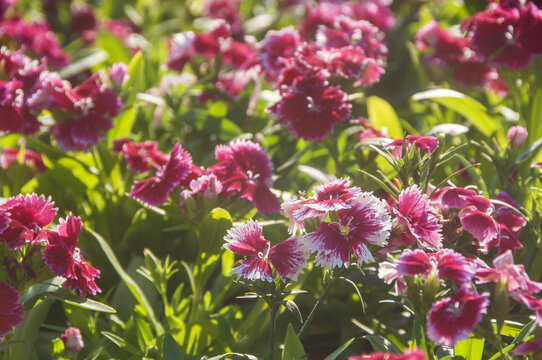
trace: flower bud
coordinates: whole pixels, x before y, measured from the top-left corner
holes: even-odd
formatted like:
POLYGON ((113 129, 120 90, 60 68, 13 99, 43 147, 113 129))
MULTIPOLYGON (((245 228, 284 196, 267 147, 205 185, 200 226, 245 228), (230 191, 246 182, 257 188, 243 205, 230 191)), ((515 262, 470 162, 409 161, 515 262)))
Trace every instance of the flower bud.
POLYGON ((519 148, 525 141, 528 135, 527 130, 525 127, 519 126, 514 126, 509 129, 507 136, 511 146, 515 148, 519 148))
POLYGON ((113 64, 109 69, 109 77, 112 84, 116 89, 120 88, 123 84, 123 83, 127 81, 129 77, 130 76, 126 75, 128 68, 126 64, 122 62, 120 62, 113 64))
POLYGON ((78 328, 70 327, 64 332, 61 336, 62 341, 64 342, 65 350, 70 353, 75 353, 80 351, 84 346, 80 330, 78 328))

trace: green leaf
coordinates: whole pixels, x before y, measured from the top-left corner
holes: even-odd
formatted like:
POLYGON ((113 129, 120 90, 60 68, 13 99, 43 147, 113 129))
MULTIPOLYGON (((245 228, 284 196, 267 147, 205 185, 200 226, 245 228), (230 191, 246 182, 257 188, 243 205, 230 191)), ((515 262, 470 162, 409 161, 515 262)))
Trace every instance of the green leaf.
POLYGON ((0 353, 12 347, 17 345, 22 344, 26 341, 22 340, 9 340, 7 341, 2 341, 0 344, 0 353))
POLYGON ((374 128, 379 131, 383 131, 384 128, 387 129, 387 135, 396 138, 403 138, 403 130, 398 117, 392 106, 385 100, 376 96, 370 96, 367 101, 367 109, 370 121, 374 128))
POLYGON ((137 115, 137 111, 136 107, 131 107, 124 110, 116 117, 113 120, 114 125, 112 129, 107 132, 107 139, 109 144, 112 144, 113 140, 129 136, 131 132, 134 123, 137 115))
POLYGON ((41 296, 45 293, 49 293, 57 291, 62 289, 62 285, 67 279, 60 277, 56 277, 42 283, 36 284, 30 287, 25 291, 21 297, 21 301, 20 302, 24 304, 36 298, 41 296))
POLYGON ((482 359, 483 352, 485 340, 483 339, 471 337, 465 340, 459 342, 455 345, 454 350, 455 356, 461 356, 468 360, 478 360, 482 359))
POLYGON ((20 326, 16 328, 10 339, 15 340, 24 341, 25 344, 14 345, 12 350, 10 351, 11 359, 28 359, 33 347, 26 344, 33 344, 37 337, 42 324, 45 319, 54 300, 45 298, 44 300, 40 301, 30 310, 25 313, 23 322, 20 326))
POLYGON ((397 347, 384 337, 376 335, 367 335, 362 338, 365 339, 370 342, 373 348, 374 352, 390 352, 395 354, 399 354, 401 353, 397 347))
POLYGON ((107 331, 102 331, 101 334, 110 340, 119 347, 139 357, 143 355, 139 349, 138 349, 133 345, 127 342, 126 340, 115 334, 107 331))
POLYGON ((355 339, 356 338, 352 338, 349 340, 331 354, 327 356, 324 360, 334 360, 346 350, 355 339))
POLYGON ((59 73, 62 78, 66 79, 78 74, 104 62, 108 59, 108 54, 104 51, 96 51, 87 56, 72 63, 63 68, 59 73))
POLYGON ((214 102, 208 109, 208 111, 209 115, 214 117, 221 118, 225 117, 227 113, 228 108, 226 104, 224 102, 218 101, 219 102, 214 102))
POLYGON ((456 91, 448 89, 433 89, 413 94, 412 99, 417 101, 424 100, 430 100, 436 102, 453 111, 463 116, 482 133, 486 136, 489 136, 495 132, 500 126, 497 120, 488 115, 488 111, 486 107, 474 99, 466 95, 456 91))
MULTIPOLYGON (((542 138, 542 89, 538 89, 532 99, 531 106, 531 111, 530 116, 528 119, 527 125, 529 144, 533 143, 538 139, 542 138)), ((542 160, 539 155, 536 160, 538 161, 542 160)))
POLYGON ((219 208, 215 208, 208 214, 206 216, 202 222, 200 229, 199 240, 200 253, 203 252, 210 254, 216 254, 224 242, 223 239, 228 229, 232 227, 232 220, 230 214, 225 209, 219 208))
POLYGON ((43 294, 48 297, 62 301, 75 306, 90 310, 99 312, 112 313, 116 313, 115 309, 109 306, 94 300, 89 299, 85 298, 72 294, 60 292, 47 292, 43 294))
POLYGON ((103 237, 88 227, 84 228, 93 235, 102 249, 115 270, 126 285, 134 297, 145 310, 157 333, 161 335, 164 331, 163 327, 156 317, 153 309, 145 294, 134 280, 123 268, 109 245, 103 237))
POLYGON ((183 356, 180 348, 178 344, 175 340, 171 335, 170 333, 165 333, 165 335, 163 343, 163 360, 182 360, 183 356))
POLYGON ((123 62, 128 64, 132 58, 132 56, 130 52, 119 38, 111 33, 106 31, 100 31, 96 38, 96 46, 101 49, 107 52, 108 58, 112 62, 123 62))
POLYGON ((288 326, 284 343, 284 347, 283 351, 282 360, 300 360, 306 357, 305 352, 303 347, 300 341, 297 336, 292 324, 289 324, 288 326))
POLYGON ((140 51, 134 55, 128 66, 127 74, 129 77, 125 84, 123 85, 123 89, 127 89, 130 93, 129 92, 129 97, 126 102, 126 106, 130 106, 137 97, 137 94, 146 90, 145 63, 145 59, 142 52, 140 51))
POLYGON ((303 319, 300 311, 297 305, 294 301, 290 300, 284 300, 280 303, 301 323, 303 323, 303 319))
POLYGON ((515 344, 521 342, 526 338, 532 334, 537 327, 536 320, 533 320, 526 324, 516 337, 514 338, 513 343, 515 344))

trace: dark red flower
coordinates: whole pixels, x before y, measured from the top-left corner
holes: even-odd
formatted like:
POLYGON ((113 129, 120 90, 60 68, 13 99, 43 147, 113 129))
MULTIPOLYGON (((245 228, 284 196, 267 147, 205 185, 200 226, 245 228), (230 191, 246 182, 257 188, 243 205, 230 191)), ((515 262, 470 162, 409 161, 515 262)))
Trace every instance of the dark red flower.
POLYGON ((242 34, 242 20, 241 15, 239 11, 239 0, 205 0, 204 6, 203 13, 207 16, 211 18, 220 19, 225 21, 230 27, 233 35, 238 36, 242 34))
POLYGON ((0 339, 2 338, 23 322, 23 314, 24 316, 23 306, 19 303, 20 297, 17 291, 10 285, 4 281, 0 281, 0 317, 3 321, 0 321, 0 339))
POLYGON ((222 61, 238 70, 245 70, 251 68, 259 62, 258 55, 254 49, 254 48, 247 44, 239 41, 232 40, 224 51, 222 55, 222 61))
POLYGON ((285 90, 282 94, 282 100, 268 109, 269 111, 280 118, 281 122, 289 128, 297 138, 320 141, 333 131, 335 124, 347 121, 351 112, 351 106, 347 101, 347 95, 337 87, 330 86, 322 75, 311 74, 307 74, 307 76, 296 82, 292 88, 285 90))
POLYGON ((61 67, 67 65, 70 60, 68 56, 63 50, 55 34, 50 30, 49 25, 45 22, 27 22, 19 18, 13 18, 8 20, 3 20, 0 26, 0 36, 7 36, 13 38, 23 50, 32 52, 40 57, 46 58, 48 64, 57 67, 61 67))
POLYGON ((519 8, 505 8, 493 2, 488 10, 477 14, 466 20, 462 25, 463 29, 468 31, 468 36, 474 50, 495 64, 508 66, 513 69, 518 69, 529 65, 533 56, 542 54, 542 12, 534 3, 528 3, 519 8))

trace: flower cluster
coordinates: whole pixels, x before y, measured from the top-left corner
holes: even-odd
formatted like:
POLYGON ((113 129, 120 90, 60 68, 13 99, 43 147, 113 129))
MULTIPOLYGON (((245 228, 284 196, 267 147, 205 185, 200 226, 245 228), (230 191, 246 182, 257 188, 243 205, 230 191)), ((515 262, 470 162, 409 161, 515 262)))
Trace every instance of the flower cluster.
POLYGON ((0 297, 4 302, 2 306, 2 327, 0 327, 0 338, 22 322, 23 307, 19 303, 19 294, 15 289, 24 289, 33 281, 43 281, 54 275, 65 278, 64 286, 78 291, 83 297, 90 293, 94 295, 101 291, 95 282, 99 275, 100 271, 87 263, 77 245, 79 234, 82 228, 81 219, 70 214, 64 219, 60 219, 56 230, 49 229, 57 212, 51 199, 34 194, 13 196, 0 206, 0 243, 6 244, 3 250, 4 261, 6 268, 7 279, 0 281, 0 297), (25 254, 22 258, 16 253, 25 254))
POLYGON ((60 146, 66 150, 79 151, 87 149, 96 144, 113 125, 110 117, 118 114, 122 104, 111 88, 106 85, 99 74, 94 75, 74 88, 66 81, 61 79, 58 73, 47 71, 45 65, 32 60, 20 51, 13 52, 4 47, 0 51, 0 62, 3 71, 11 80, 0 82, 0 91, 3 95, 0 104, 0 130, 12 133, 33 134, 37 132, 42 124, 38 121, 36 114, 45 109, 52 112, 57 122, 51 129, 52 134, 60 146))
POLYGON ((512 69, 520 69, 528 66, 534 57, 542 55, 542 42, 539 35, 542 30, 542 9, 534 2, 529 1, 523 2, 492 2, 485 11, 476 14, 464 20, 460 27, 465 36, 455 36, 445 30, 435 21, 428 22, 417 34, 416 44, 421 51, 431 48, 433 52, 425 57, 426 61, 434 66, 444 66, 452 69, 454 78, 459 83, 464 86, 482 86, 490 89, 499 94, 506 94, 508 88, 502 79, 498 69, 503 66, 512 69))
POLYGON ((132 171, 145 173, 154 169, 155 176, 135 182, 129 195, 134 198, 149 204, 159 206, 166 202, 171 191, 177 187, 191 189, 183 191, 183 195, 192 196, 199 192, 203 193, 208 197, 222 195, 229 198, 233 197, 249 199, 261 213, 280 212, 280 205, 276 196, 269 190, 273 184, 272 174, 273 168, 270 158, 260 145, 247 140, 232 141, 229 145, 218 145, 215 150, 215 157, 218 163, 206 169, 193 165, 191 155, 177 143, 170 154, 166 155, 159 151, 156 142, 148 141, 141 143, 135 143, 127 139, 115 140, 113 150, 123 155, 132 171))
MULTIPOLYGON (((276 30, 269 30, 259 44, 251 37, 242 35, 242 29, 239 25, 240 16, 235 1, 208 1, 206 8, 206 16, 223 19, 213 29, 203 33, 185 32, 172 36, 167 67, 182 72, 188 63, 200 73, 208 67, 217 68, 216 89, 234 98, 251 81, 263 77, 273 84, 280 92, 281 100, 267 110, 279 117, 282 124, 286 125, 297 138, 320 141, 333 131, 334 126, 349 119, 352 107, 347 101, 347 96, 340 86, 332 86, 330 82, 336 82, 349 86, 369 86, 379 81, 386 63, 387 51, 384 32, 393 26, 394 20, 388 8, 379 0, 360 2, 347 2, 339 4, 332 2, 323 2, 314 7, 306 6, 307 15, 298 32, 291 26, 276 30), (205 67, 198 66, 203 60, 205 67)), ((213 94, 205 93, 202 99, 213 98, 213 94)))
POLYGON ((5 41, 12 41, 16 43, 18 48, 35 56, 45 59, 48 64, 57 68, 67 65, 70 61, 69 57, 62 48, 55 34, 50 28, 46 21, 35 21, 29 22, 24 20, 21 16, 15 15, 9 18, 5 18, 5 13, 12 8, 16 1, 2 1, 2 8, 0 12, 0 37, 5 41))

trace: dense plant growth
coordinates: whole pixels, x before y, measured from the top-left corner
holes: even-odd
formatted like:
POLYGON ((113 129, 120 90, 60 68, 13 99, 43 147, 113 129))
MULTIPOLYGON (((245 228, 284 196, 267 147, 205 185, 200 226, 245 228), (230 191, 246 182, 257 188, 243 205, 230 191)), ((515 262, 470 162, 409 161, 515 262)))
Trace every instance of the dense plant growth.
POLYGON ((471 3, 457 0, 266 1, 210 0, 193 1, 101 0, 0 0, 0 357, 7 359, 394 359, 399 360, 540 358, 542 346, 542 79, 542 2, 535 0, 491 0, 471 3))

